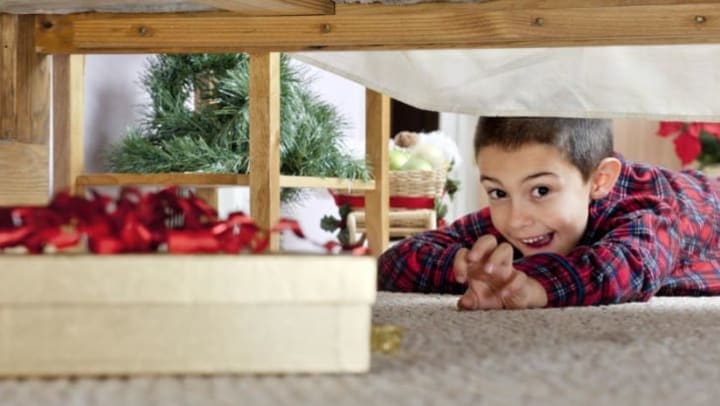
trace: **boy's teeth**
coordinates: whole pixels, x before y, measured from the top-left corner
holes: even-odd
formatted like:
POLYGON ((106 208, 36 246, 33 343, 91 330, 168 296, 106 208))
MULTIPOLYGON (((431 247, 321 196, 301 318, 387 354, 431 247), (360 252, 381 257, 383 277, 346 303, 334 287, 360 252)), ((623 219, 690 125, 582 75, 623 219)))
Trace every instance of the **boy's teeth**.
POLYGON ((547 235, 542 235, 544 236, 539 236, 521 240, 523 243, 530 244, 536 243, 540 241, 545 240, 547 237, 547 235))

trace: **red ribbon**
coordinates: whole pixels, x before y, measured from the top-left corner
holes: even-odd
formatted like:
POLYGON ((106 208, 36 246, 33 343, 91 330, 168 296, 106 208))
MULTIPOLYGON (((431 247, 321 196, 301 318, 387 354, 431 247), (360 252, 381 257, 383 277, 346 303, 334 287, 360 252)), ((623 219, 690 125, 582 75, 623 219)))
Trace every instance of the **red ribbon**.
MULTIPOLYGON (((261 253, 268 249, 271 233, 289 230, 299 237, 307 240, 296 220, 282 219, 270 230, 264 230, 258 227, 250 217, 241 212, 231 213, 225 221, 219 221, 215 210, 205 202, 193 195, 185 198, 178 196, 177 189, 173 187, 155 193, 141 194, 137 189, 123 188, 115 201, 93 191, 91 198, 87 199, 63 193, 56 195, 47 207, 20 207, 0 208, 0 249, 24 245, 30 253, 42 253, 49 246, 61 249, 77 246, 85 235, 88 249, 95 254, 139 253, 156 252, 160 247, 166 246, 169 253, 238 253, 242 252, 261 253)), ((329 251, 337 249, 338 243, 315 244, 329 251)), ((360 253, 359 247, 346 247, 355 253, 360 253)))

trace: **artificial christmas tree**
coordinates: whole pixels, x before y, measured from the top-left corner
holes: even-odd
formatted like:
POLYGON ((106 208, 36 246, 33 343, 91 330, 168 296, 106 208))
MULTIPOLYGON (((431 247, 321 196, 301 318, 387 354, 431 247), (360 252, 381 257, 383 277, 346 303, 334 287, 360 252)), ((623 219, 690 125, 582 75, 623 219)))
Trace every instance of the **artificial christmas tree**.
MULTIPOLYGON (((173 172, 248 173, 249 150, 248 89, 248 58, 246 54, 201 54, 197 55, 160 55, 151 59, 142 81, 152 100, 141 123, 130 131, 127 137, 110 149, 107 158, 109 169, 114 172, 147 173, 173 172)), ((288 175, 331 177, 368 180, 369 175, 363 160, 354 159, 342 143, 342 130, 345 123, 334 107, 322 101, 307 89, 308 82, 299 68, 284 54, 281 59, 281 173, 288 175)), ((298 191, 285 189, 282 194, 283 201, 292 201, 298 197, 298 191)))

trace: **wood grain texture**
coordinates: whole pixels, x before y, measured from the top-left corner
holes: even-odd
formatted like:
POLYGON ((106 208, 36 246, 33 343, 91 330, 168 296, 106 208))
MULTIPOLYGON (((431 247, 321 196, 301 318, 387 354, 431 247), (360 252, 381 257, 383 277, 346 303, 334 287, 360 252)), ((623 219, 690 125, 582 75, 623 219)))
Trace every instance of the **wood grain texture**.
MULTIPOLYGON (((278 53, 258 52, 250 54, 249 73, 250 160, 249 164, 250 196, 250 206, 251 216, 261 228, 270 229, 280 219, 280 186, 279 182, 280 172, 280 57, 278 53)), ((271 241, 271 250, 279 250, 279 238, 273 234, 271 241)))
POLYGON ((49 136, 49 73, 47 69, 47 57, 35 54, 33 44, 34 18, 30 16, 20 16, 0 14, 0 205, 9 205, 46 204, 49 196, 48 184, 49 180, 48 144, 49 136))
POLYGON ((330 14, 334 13, 334 2, 330 0, 195 0, 196 3, 202 4, 246 15, 307 15, 330 14))
POLYGON ((146 15, 119 15, 103 14, 39 17, 37 46, 41 52, 109 53, 132 52, 215 52, 259 49, 281 51, 316 50, 458 48, 481 47, 516 47, 648 44, 720 43, 720 1, 709 1, 701 3, 666 2, 662 4, 608 5, 604 2, 587 2, 583 5, 552 8, 519 8, 510 1, 472 4, 456 3, 437 3, 400 6, 378 5, 337 5, 335 15, 309 16, 248 17, 229 13, 146 15), (696 20, 697 15, 702 17, 702 23, 696 20))
POLYGON ((0 49, 0 106, 0 139, 36 144, 47 144, 49 137, 49 84, 48 57, 35 53, 32 41, 35 30, 33 16, 15 16, 4 14, 0 16, 0 37, 2 45, 0 49))
POLYGON ((390 98, 367 88, 366 93, 366 152, 368 163, 371 167, 376 188, 365 192, 365 205, 367 214, 367 236, 369 250, 374 255, 379 255, 387 248, 389 241, 389 182, 388 141, 390 137, 390 98))
POLYGON ((18 62, 17 58, 18 46, 18 26, 19 22, 17 16, 5 14, 0 14, 0 82, 2 85, 0 88, 0 140, 15 140, 17 137, 16 131, 17 101, 17 66, 18 62))
POLYGON ((135 185, 139 186, 144 185, 171 185, 194 186, 242 186, 249 185, 249 179, 248 175, 228 174, 179 173, 138 174, 132 173, 97 173, 80 175, 77 179, 77 183, 86 186, 106 186, 135 185))
POLYGON ((0 206, 15 205, 46 205, 49 197, 49 180, 48 176, 49 160, 48 145, 28 144, 11 142, 9 143, 0 143, 0 206))
POLYGON ((375 188, 375 183, 373 180, 367 181, 342 179, 338 178, 327 178, 317 177, 299 176, 281 175, 279 181, 281 187, 302 188, 322 188, 360 190, 371 190, 375 188))
MULTIPOLYGON (((27 142, 37 144, 48 144, 50 139, 50 94, 51 84, 50 60, 48 56, 36 53, 33 46, 23 46, 18 60, 20 72, 26 72, 19 87, 18 100, 18 135, 27 142)), ((30 16, 20 16, 20 39, 34 38, 34 18, 30 16)))
POLYGON ((80 194, 82 190, 75 190, 76 179, 84 170, 84 79, 85 59, 84 55, 55 55, 53 61, 53 103, 54 107, 53 124, 53 175, 52 188, 55 192, 70 190, 80 194))

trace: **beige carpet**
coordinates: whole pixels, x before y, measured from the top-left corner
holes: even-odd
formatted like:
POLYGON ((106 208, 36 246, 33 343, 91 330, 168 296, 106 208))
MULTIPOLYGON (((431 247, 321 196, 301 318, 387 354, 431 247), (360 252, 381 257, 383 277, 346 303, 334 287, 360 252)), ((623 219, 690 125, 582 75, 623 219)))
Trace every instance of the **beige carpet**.
POLYGON ((422 404, 521 405, 710 405, 720 402, 720 298, 656 298, 649 303, 557 310, 472 312, 457 312, 454 308, 455 297, 380 293, 374 312, 374 323, 402 325, 405 336, 402 350, 390 355, 374 354, 371 374, 362 375, 233 377, 229 376, 90 380, 0 381, 0 405, 300 405, 418 405, 422 404))

